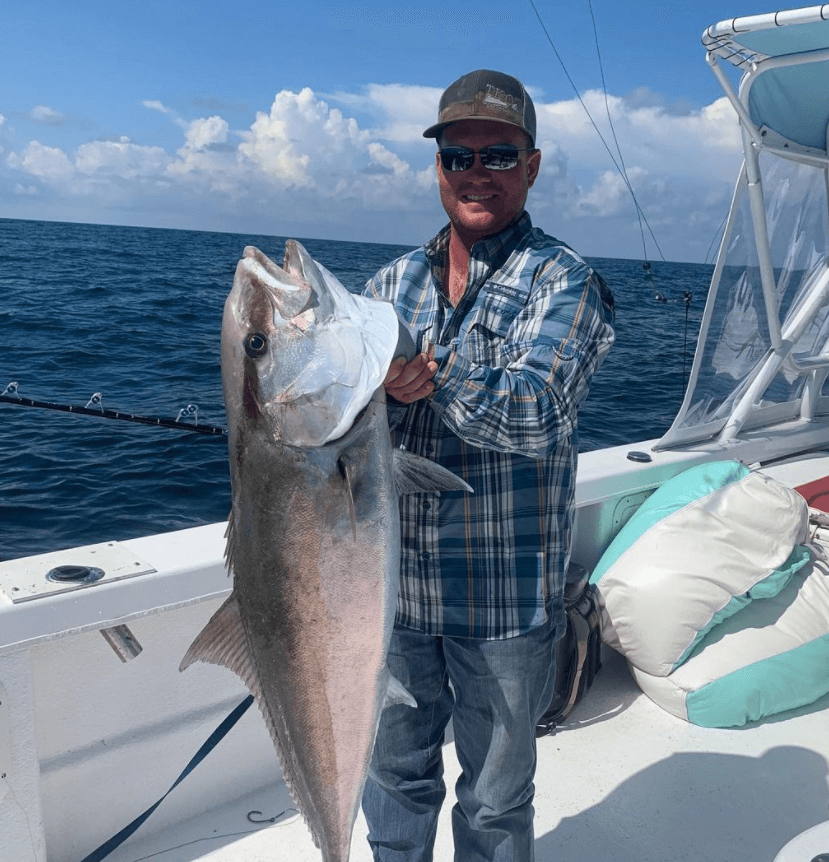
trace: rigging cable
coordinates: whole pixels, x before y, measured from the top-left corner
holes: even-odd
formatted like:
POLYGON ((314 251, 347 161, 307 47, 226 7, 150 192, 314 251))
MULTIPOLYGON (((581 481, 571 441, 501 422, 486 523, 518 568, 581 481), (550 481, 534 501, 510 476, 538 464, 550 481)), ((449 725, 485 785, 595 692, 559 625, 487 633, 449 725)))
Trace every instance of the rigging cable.
MULTIPOLYGON (((546 37, 562 68, 567 79, 570 84, 587 116, 607 151, 610 158, 623 180, 633 200, 641 223, 642 219, 663 261, 665 258, 647 219, 639 204, 625 171, 623 171, 584 102, 564 63, 563 59, 556 48, 535 4, 534 0, 529 0, 532 6, 546 37)), ((649 264, 644 268, 649 269, 649 264)), ((604 77, 602 73, 603 82, 604 77)))
MULTIPOLYGON (((631 188, 627 173, 626 166, 616 134, 610 110, 602 59, 599 45, 597 27, 591 0, 587 0, 592 22, 598 62, 607 117, 621 166, 623 177, 627 185, 631 188)), ((642 219, 642 214, 634 196, 641 238, 643 247, 644 267, 647 272, 650 268, 642 219)))
POLYGON ((728 211, 726 211, 726 215, 723 217, 722 221, 714 235, 707 251, 704 262, 706 264, 708 264, 708 259, 711 252, 715 244, 717 239, 721 234, 728 216, 728 211))
POLYGON ((689 318, 689 311, 692 298, 692 293, 686 289, 684 294, 685 310, 685 323, 684 332, 683 355, 682 388, 681 396, 684 394, 687 388, 686 365, 689 318))

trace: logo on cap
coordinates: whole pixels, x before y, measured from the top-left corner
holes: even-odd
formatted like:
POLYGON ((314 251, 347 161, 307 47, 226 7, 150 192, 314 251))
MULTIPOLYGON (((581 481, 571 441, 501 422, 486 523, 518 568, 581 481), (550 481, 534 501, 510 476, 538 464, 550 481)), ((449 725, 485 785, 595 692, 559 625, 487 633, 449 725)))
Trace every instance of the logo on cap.
POLYGON ((491 84, 487 84, 485 90, 486 93, 483 100, 484 103, 501 107, 505 107, 515 112, 519 112, 520 108, 517 98, 507 93, 503 90, 495 87, 491 84))

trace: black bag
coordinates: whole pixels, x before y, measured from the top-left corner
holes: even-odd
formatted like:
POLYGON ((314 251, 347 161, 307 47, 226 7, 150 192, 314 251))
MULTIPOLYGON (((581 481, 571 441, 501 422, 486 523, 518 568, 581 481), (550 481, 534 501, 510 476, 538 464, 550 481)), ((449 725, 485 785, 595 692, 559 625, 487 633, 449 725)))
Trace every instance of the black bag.
POLYGON ((553 732, 557 724, 567 717, 575 706, 587 692, 601 666, 601 640, 600 617, 595 586, 590 584, 588 572, 576 564, 570 564, 564 598, 567 625, 565 635, 556 643, 555 688, 551 704, 536 726, 536 738, 553 732))

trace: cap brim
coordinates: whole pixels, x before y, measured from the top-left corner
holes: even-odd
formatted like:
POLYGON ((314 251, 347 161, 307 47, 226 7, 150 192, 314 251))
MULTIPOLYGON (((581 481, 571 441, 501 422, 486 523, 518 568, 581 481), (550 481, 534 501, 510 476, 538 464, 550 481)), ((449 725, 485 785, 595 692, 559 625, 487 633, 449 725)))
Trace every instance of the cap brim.
POLYGON ((475 115, 469 115, 456 118, 446 122, 435 124, 426 129, 421 135, 425 138, 437 138, 445 128, 459 122, 470 120, 481 122, 495 122, 521 129, 529 138, 534 147, 534 138, 530 131, 524 127, 510 121, 494 117, 475 115))
POLYGON ((442 130, 452 123, 438 123, 427 128, 423 133, 423 138, 437 138, 440 134, 442 130))

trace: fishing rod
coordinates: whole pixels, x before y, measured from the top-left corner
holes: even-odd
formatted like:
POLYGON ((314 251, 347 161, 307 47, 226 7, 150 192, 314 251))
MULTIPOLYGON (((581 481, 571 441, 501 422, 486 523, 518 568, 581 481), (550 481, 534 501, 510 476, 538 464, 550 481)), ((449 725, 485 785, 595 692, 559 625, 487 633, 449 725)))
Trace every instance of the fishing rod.
POLYGON ((103 408, 101 392, 93 394, 84 407, 28 398, 20 396, 18 382, 11 382, 0 395, 0 402, 23 407, 31 407, 92 416, 102 418, 125 421, 212 436, 226 436, 228 432, 224 428, 209 424, 198 424, 198 406, 191 404, 181 410, 176 418, 143 416, 103 408), (182 420, 193 420, 188 422, 182 420))

